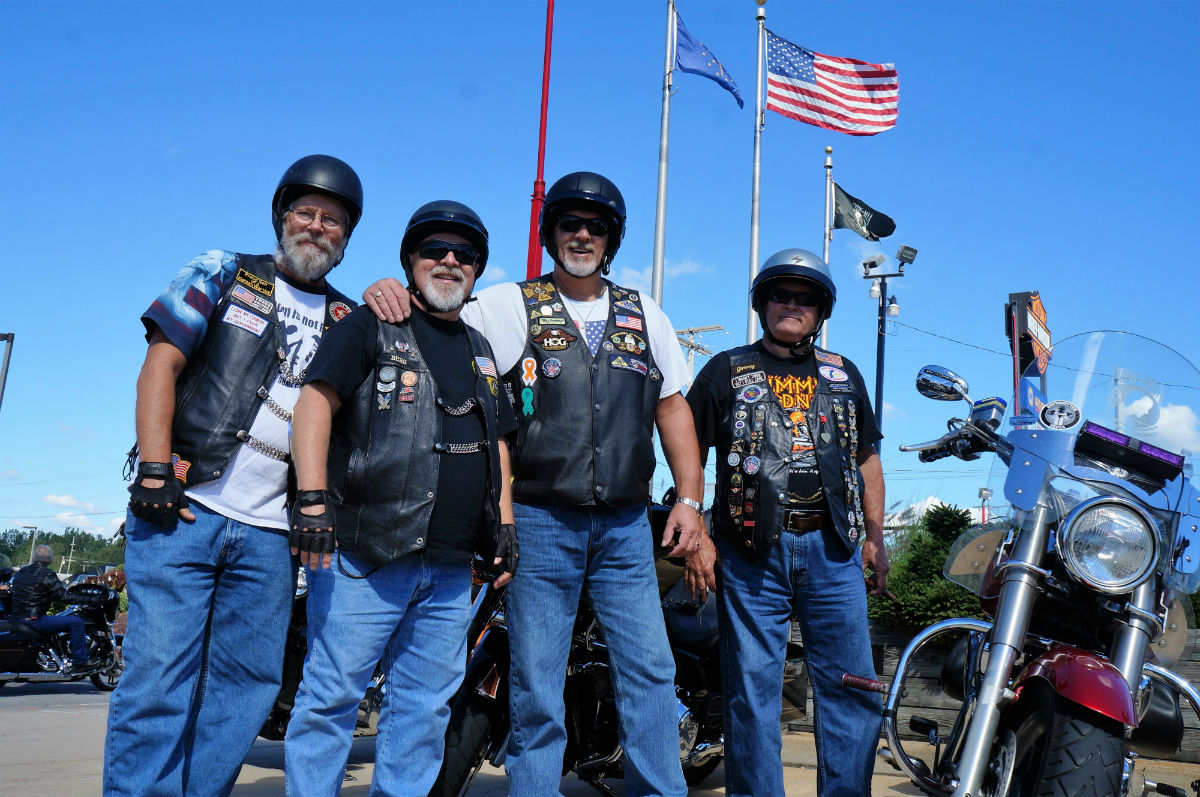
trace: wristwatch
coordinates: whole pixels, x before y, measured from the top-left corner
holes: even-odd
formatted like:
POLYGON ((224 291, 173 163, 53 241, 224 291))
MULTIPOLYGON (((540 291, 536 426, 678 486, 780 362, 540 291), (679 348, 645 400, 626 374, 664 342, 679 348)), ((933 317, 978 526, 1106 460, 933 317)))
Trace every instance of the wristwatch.
POLYGON ((678 497, 675 502, 676 505, 683 504, 690 507, 696 511, 698 515, 703 516, 703 505, 698 501, 683 497, 678 497))

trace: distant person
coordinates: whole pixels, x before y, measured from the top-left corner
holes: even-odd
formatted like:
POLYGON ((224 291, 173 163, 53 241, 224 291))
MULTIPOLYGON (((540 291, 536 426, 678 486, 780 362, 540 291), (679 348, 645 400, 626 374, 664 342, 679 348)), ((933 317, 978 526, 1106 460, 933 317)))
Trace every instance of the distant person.
POLYGON ((414 311, 404 323, 382 323, 364 306, 328 333, 309 370, 295 413, 294 444, 299 491, 292 515, 293 550, 313 572, 308 577, 308 652, 285 743, 287 793, 299 797, 340 793, 359 703, 380 659, 388 687, 378 729, 376 761, 370 791, 374 795, 427 794, 441 768, 450 701, 464 677, 471 598, 471 559, 476 550, 503 572, 495 583, 503 587, 517 568, 518 550, 512 515, 509 452, 503 436, 515 430, 517 420, 500 392, 494 356, 483 336, 458 318, 488 260, 488 233, 477 213, 459 202, 440 200, 424 204, 410 219, 401 242, 401 260, 413 293, 414 311))
POLYGON ((716 533, 716 551, 710 541, 686 566, 699 573, 719 551, 720 652, 725 708, 725 792, 730 795, 784 795, 779 718, 790 616, 794 613, 800 624, 815 708, 819 795, 868 795, 882 718, 877 695, 840 686, 843 672, 875 678, 868 631, 864 567, 874 571, 872 590, 885 595, 888 560, 883 539, 884 481, 876 444, 881 437, 861 375, 850 359, 812 345, 821 326, 832 312, 837 292, 825 262, 808 250, 787 249, 768 257, 751 287, 751 301, 765 333, 758 342, 717 354, 700 372, 688 393, 703 457, 716 447, 716 486, 712 518, 716 533))
POLYGON ((50 568, 54 554, 49 545, 39 545, 34 550, 32 563, 18 570, 13 577, 11 588, 12 608, 10 618, 23 622, 40 633, 49 634, 68 632, 70 661, 67 665, 75 672, 86 671, 89 667, 99 665, 100 661, 90 662, 88 656, 88 643, 83 619, 74 615, 50 615, 46 613, 53 602, 63 602, 67 595, 67 588, 54 570, 50 568))
MULTIPOLYGON (((305 373, 324 331, 352 310, 354 303, 329 285, 325 275, 341 262, 349 238, 361 216, 363 197, 358 175, 339 158, 312 154, 293 163, 283 174, 270 205, 277 246, 273 255, 248 255, 212 249, 190 262, 142 316, 149 348, 136 385, 137 475, 132 486, 126 530, 126 568, 130 606, 124 656, 127 666, 110 704, 103 785, 105 795, 228 795, 247 753, 278 692, 295 572, 290 558, 285 500, 291 459, 288 428, 305 373)), ((191 208, 198 221, 219 218, 228 211, 220 207, 191 208)))
MULTIPOLYGON (((607 177, 587 171, 564 175, 547 190, 540 225, 541 240, 554 263, 552 272, 529 281, 491 286, 462 311, 463 320, 480 330, 494 349, 505 392, 520 421, 513 454, 513 501, 523 562, 506 595, 512 652, 511 699, 512 731, 506 763, 512 795, 557 795, 567 740, 563 694, 570 640, 580 598, 591 602, 610 652, 629 794, 682 795, 687 791, 680 764, 673 660, 665 629, 653 559, 656 544, 676 557, 697 552, 705 535, 701 514, 703 479, 690 409, 681 392, 690 375, 669 319, 648 296, 604 279, 626 231, 626 209, 622 194, 607 177), (646 512, 656 463, 653 436, 656 427, 680 498, 670 513, 662 540, 653 540, 646 512)), ((408 296, 393 279, 375 283, 364 296, 380 316, 404 314, 408 296)))

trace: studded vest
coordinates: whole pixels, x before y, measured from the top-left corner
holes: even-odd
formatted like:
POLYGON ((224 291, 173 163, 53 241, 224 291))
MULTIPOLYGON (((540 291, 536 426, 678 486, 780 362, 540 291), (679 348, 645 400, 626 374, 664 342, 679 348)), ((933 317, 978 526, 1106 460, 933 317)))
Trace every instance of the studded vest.
POLYGON ((570 506, 622 507, 647 504, 655 462, 652 434, 662 378, 648 342, 644 312, 638 294, 605 281, 609 310, 602 344, 593 358, 582 331, 571 321, 555 283, 546 277, 519 283, 525 302, 529 327, 526 347, 515 365, 503 378, 520 426, 514 453, 514 500, 525 503, 570 506))
MULTIPOLYGON (((721 420, 730 426, 732 446, 718 462, 714 514, 717 531, 745 548, 760 552, 770 549, 779 539, 784 513, 788 508, 788 474, 790 461, 801 456, 792 452, 792 422, 770 388, 756 344, 730 350, 730 382, 734 397, 728 417, 721 420)), ((835 532, 850 551, 856 547, 866 528, 862 505, 863 482, 858 467, 858 416, 864 409, 853 392, 831 391, 830 384, 849 384, 846 373, 830 363, 841 363, 840 356, 816 348, 818 384, 805 416, 813 441, 821 484, 835 532)))
MULTIPOLYGON (((334 506, 338 544, 378 567, 426 546, 429 522, 435 504, 441 456, 455 456, 441 440, 442 413, 434 379, 419 350, 409 323, 378 323, 375 364, 371 374, 334 416, 327 466, 328 487, 334 506)), ((491 554, 492 533, 499 525, 500 468, 497 435, 498 379, 483 373, 478 360, 487 359, 494 374, 494 358, 490 348, 478 331, 466 326, 476 375, 475 406, 470 412, 483 412, 489 468, 488 500, 477 544, 481 554, 491 554)))
MULTIPOLYGON (((280 364, 284 361, 283 334, 277 318, 274 296, 276 268, 272 255, 249 256, 237 253, 237 271, 208 320, 205 337, 176 382, 171 449, 189 467, 176 469, 184 472, 187 487, 220 478, 243 442, 275 378, 282 378, 280 364), (245 320, 239 325, 223 321, 228 318, 245 320)), ((350 312, 356 303, 327 285, 324 330, 350 312)))

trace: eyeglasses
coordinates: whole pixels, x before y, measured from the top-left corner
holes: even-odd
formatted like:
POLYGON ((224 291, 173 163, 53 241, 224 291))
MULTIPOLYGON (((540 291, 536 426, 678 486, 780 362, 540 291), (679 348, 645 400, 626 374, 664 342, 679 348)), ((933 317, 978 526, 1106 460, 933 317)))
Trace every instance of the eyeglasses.
POLYGON ((455 243, 439 240, 428 240, 419 245, 418 252, 419 257, 441 262, 452 251, 458 264, 466 266, 476 265, 479 259, 479 254, 475 248, 466 243, 455 243))
POLYGON ((794 303, 798 306, 813 307, 820 305, 824 297, 822 293, 806 289, 792 290, 776 287, 769 290, 766 298, 771 302, 785 305, 789 303, 794 303))
POLYGON ((344 230, 347 220, 321 212, 317 208, 304 208, 289 208, 289 212, 304 226, 308 226, 319 217, 322 228, 329 231, 344 230))
POLYGON ((610 229, 610 224, 602 219, 586 219, 573 215, 562 215, 556 221, 557 228, 566 233, 575 233, 585 225, 590 236, 597 237, 607 236, 610 229))

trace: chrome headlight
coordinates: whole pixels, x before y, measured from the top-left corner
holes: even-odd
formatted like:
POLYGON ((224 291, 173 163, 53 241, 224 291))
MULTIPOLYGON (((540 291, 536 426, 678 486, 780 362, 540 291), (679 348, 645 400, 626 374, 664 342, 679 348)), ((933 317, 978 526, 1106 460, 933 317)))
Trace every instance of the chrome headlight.
POLYGON ((1056 539, 1057 551, 1068 571, 1081 582, 1101 592, 1116 594, 1130 591, 1153 571, 1158 555, 1158 537, 1155 523, 1149 514, 1131 502, 1110 496, 1101 496, 1085 500, 1076 506, 1065 518, 1056 539))

